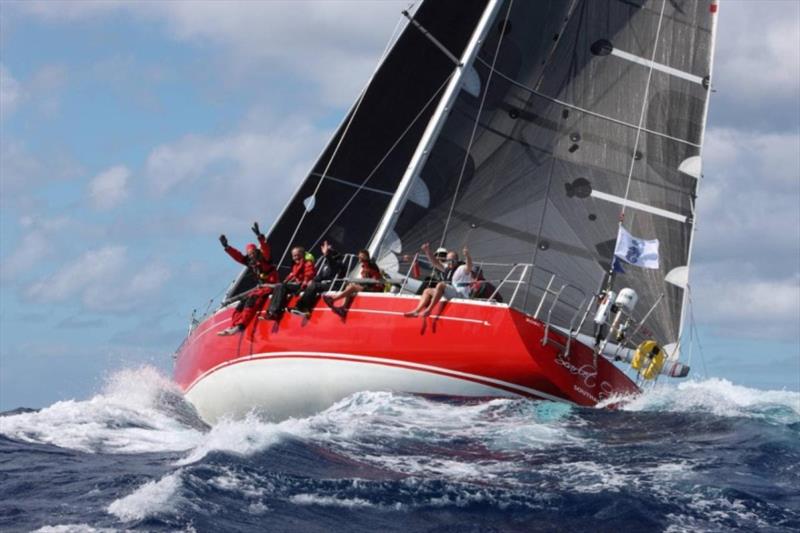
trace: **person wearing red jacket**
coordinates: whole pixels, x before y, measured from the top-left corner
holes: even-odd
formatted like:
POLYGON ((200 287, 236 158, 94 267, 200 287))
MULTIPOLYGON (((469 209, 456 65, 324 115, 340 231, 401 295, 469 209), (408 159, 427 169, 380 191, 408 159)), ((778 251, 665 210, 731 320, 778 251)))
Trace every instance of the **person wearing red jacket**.
POLYGON ((263 307, 272 290, 272 286, 262 286, 262 284, 274 284, 278 282, 279 278, 277 270, 271 262, 271 251, 265 237, 260 231, 259 225, 256 221, 251 228, 258 238, 259 246, 251 243, 246 246, 244 255, 237 249, 229 245, 225 235, 221 235, 219 239, 226 253, 236 261, 246 266, 257 280, 257 286, 246 293, 246 297, 239 301, 232 317, 232 326, 218 333, 221 336, 231 335, 243 331, 246 327, 263 307))
POLYGON ((291 255, 293 263, 290 271, 284 279, 283 283, 276 285, 270 304, 267 311, 267 318, 274 320, 279 320, 281 315, 285 309, 287 295, 304 291, 309 284, 313 281, 316 273, 313 258, 309 259, 307 256, 306 251, 302 246, 294 246, 291 251, 291 255))
POLYGON ((362 291, 371 292, 383 292, 385 287, 383 275, 378 267, 371 258, 368 250, 363 249, 358 252, 358 256, 361 267, 360 274, 361 281, 348 284, 342 292, 335 296, 324 295, 323 300, 331 309, 337 315, 344 318, 351 305, 353 300, 358 293, 362 291), (334 303, 341 299, 345 299, 344 304, 340 307, 335 306, 334 303))
POLYGON ((284 283, 289 283, 298 284, 300 289, 304 289, 315 277, 315 269, 314 262, 306 257, 306 251, 302 246, 297 246, 291 249, 291 255, 293 263, 291 270, 284 280, 284 283))

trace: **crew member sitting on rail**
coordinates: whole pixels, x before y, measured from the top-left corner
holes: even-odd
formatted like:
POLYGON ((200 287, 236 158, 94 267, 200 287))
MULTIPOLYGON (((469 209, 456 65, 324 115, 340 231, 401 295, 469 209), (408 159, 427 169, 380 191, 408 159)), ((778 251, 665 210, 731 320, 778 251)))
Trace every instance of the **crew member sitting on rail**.
POLYGON ((267 311, 267 318, 273 320, 278 320, 283 312, 286 304, 286 299, 288 294, 295 294, 304 290, 313 280, 315 276, 315 269, 313 259, 302 246, 294 246, 291 251, 291 255, 293 263, 290 273, 285 277, 283 283, 276 285, 270 304, 267 311))
POLYGON ((474 277, 472 273, 472 260, 467 247, 462 248, 466 263, 460 262, 457 252, 451 251, 447 252, 443 249, 438 249, 436 254, 432 254, 429 243, 424 243, 422 248, 435 270, 439 272, 441 280, 434 287, 425 289, 416 308, 404 314, 405 317, 428 316, 445 295, 449 298, 469 298, 474 277))
POLYGON ((321 246, 322 255, 315 264, 316 273, 314 279, 305 289, 293 308, 288 310, 293 313, 308 318, 321 292, 329 290, 334 279, 339 278, 344 278, 346 271, 341 254, 335 250, 333 246, 326 241, 324 241, 321 246))
POLYGON ((263 306, 272 290, 270 286, 261 285, 278 283, 278 273, 271 261, 271 251, 264 235, 260 231, 259 226, 256 221, 251 228, 256 235, 259 243, 258 247, 251 243, 245 247, 246 254, 242 254, 239 250, 229 245, 225 235, 221 235, 219 239, 225 251, 236 261, 248 267, 252 275, 256 278, 257 286, 246 293, 239 301, 232 317, 232 326, 217 334, 223 336, 230 335, 243 331, 253 318, 263 306))
POLYGON ((358 256, 361 266, 360 277, 364 282, 353 282, 347 285, 343 291, 335 296, 323 295, 323 301, 331 308, 333 312, 343 318, 345 317, 357 293, 362 291, 373 292, 383 292, 384 288, 383 277, 380 270, 370 256, 367 250, 363 249, 358 252, 358 256), (343 306, 338 307, 333 304, 340 299, 345 299, 343 306))

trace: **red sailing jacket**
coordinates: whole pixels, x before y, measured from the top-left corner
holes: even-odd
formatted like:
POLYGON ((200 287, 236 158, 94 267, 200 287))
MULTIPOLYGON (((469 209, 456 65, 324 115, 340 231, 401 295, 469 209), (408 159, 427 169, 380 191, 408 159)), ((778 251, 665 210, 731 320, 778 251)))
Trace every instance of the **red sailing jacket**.
POLYGON ((243 254, 237 249, 231 246, 227 246, 225 250, 234 260, 250 268, 258 277, 260 283, 277 283, 279 279, 277 271, 271 261, 271 251, 265 237, 263 235, 259 237, 259 246, 261 254, 255 261, 251 261, 247 255, 243 254))
POLYGON ((293 263, 291 270, 284 280, 286 282, 292 282, 299 283, 303 287, 307 286, 315 277, 315 270, 314 263, 304 258, 302 261, 293 263))
MULTIPOLYGON (((370 262, 361 264, 360 278, 364 279, 383 280, 383 277, 380 270, 374 262, 370 261, 370 262)), ((365 284, 365 290, 369 292, 383 292, 385 287, 381 284, 365 284)))

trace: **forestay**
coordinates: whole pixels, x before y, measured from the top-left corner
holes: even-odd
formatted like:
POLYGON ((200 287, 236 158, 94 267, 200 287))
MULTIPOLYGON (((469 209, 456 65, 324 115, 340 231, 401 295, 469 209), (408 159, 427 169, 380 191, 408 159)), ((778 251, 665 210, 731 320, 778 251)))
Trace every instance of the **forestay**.
MULTIPOLYGON (((400 180, 449 79, 457 67, 416 28, 407 25, 365 89, 362 97, 351 110, 268 234, 276 262, 282 258, 288 246, 299 244, 311 249, 326 239, 341 250, 358 250, 369 242, 400 180)), ((486 0, 426 1, 413 16, 450 50, 459 55, 463 50, 486 6, 486 0)), ((228 292, 228 297, 242 292, 253 286, 253 281, 244 271, 228 292)), ((284 273, 288 264, 288 256, 280 266, 284 273)))

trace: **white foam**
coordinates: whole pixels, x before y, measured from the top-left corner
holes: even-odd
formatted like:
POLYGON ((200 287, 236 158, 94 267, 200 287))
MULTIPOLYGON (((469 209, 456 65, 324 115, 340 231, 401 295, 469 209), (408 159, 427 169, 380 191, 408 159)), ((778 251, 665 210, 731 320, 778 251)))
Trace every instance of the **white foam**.
POLYGON ((244 456, 248 456, 266 449, 279 441, 286 433, 281 424, 265 422, 260 419, 253 413, 241 420, 222 419, 201 439, 185 458, 178 461, 177 465, 185 465, 199 461, 210 453, 219 451, 244 456))
POLYGON ((701 492, 693 493, 686 498, 681 498, 681 504, 693 512, 695 516, 687 514, 671 514, 666 517, 673 523, 666 531, 673 533, 706 530, 728 530, 730 522, 738 525, 740 529, 757 531, 769 528, 770 524, 753 512, 740 500, 733 498, 726 497, 722 489, 714 487, 701 492))
POLYGON ((579 440, 562 421, 572 410, 565 405, 552 408, 552 404, 522 400, 499 399, 469 404, 430 401, 422 397, 384 392, 361 392, 344 399, 323 412, 305 419, 285 421, 277 425, 284 431, 300 438, 315 442, 358 460, 404 474, 431 476, 461 481, 484 480, 506 474, 514 463, 511 456, 579 440), (486 449, 464 454, 464 458, 454 458, 448 454, 452 443, 465 440, 480 442, 486 449), (424 456, 414 452, 414 442, 424 443, 427 447, 424 456), (411 442, 410 453, 403 453, 405 442, 411 442))
POLYGON ((176 409, 183 408, 190 412, 188 405, 180 406, 181 396, 176 386, 151 366, 117 372, 109 380, 101 393, 85 401, 70 400, 60 401, 39 411, 19 414, 0 418, 0 432, 9 438, 28 442, 52 444, 62 447, 88 452, 127 453, 182 451, 194 448, 204 433, 176 414, 176 409))
POLYGON ((207 483, 216 488, 223 491, 234 492, 247 498, 257 499, 265 495, 268 489, 273 491, 274 487, 270 481, 258 478, 253 478, 252 474, 247 476, 240 473, 235 472, 228 468, 223 467, 221 474, 209 479, 207 483))
POLYGON ((56 525, 52 526, 48 525, 38 529, 33 533, 113 533, 118 530, 107 528, 96 528, 86 524, 63 524, 61 525, 56 525))
POLYGON ((348 440, 369 438, 373 440, 404 438, 415 438, 429 442, 449 441, 453 439, 467 437, 498 444, 504 449, 514 444, 527 449, 540 448, 563 443, 563 439, 568 437, 566 429, 555 421, 539 422, 535 401, 499 399, 474 404, 460 405, 430 401, 418 396, 400 395, 384 392, 363 392, 352 395, 323 412, 305 420, 306 429, 304 433, 311 437, 327 437, 348 440))
POLYGON ((268 506, 260 502, 254 502, 249 505, 247 509, 248 513, 255 515, 259 515, 264 514, 270 510, 268 506))
POLYGON ((290 497, 289 500, 293 503, 300 505, 314 505, 330 507, 360 508, 369 507, 375 507, 375 505, 365 500, 358 498, 341 498, 329 496, 322 496, 311 494, 301 493, 290 497))
POLYGON ((114 501, 106 508, 108 512, 123 521, 130 521, 141 520, 156 515, 171 513, 175 511, 181 499, 178 493, 181 486, 181 471, 179 470, 163 477, 157 481, 150 481, 141 486, 129 495, 114 501))
POLYGON ((765 391, 732 384, 726 379, 712 378, 704 381, 687 381, 675 386, 663 386, 657 387, 635 398, 622 406, 622 410, 635 411, 706 412, 721 416, 744 416, 760 418, 778 423, 792 423, 800 421, 800 393, 789 391, 765 391))

